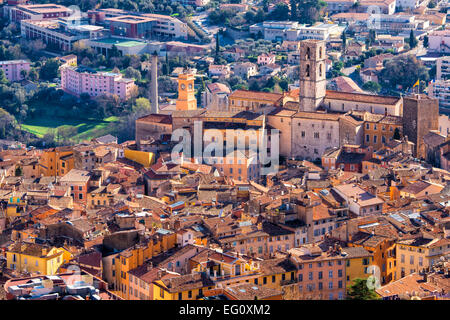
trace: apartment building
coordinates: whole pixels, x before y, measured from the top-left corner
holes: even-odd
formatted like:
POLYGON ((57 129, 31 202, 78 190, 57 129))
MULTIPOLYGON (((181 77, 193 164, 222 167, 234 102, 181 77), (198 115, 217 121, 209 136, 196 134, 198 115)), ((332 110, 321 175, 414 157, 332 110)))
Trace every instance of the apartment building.
POLYGON ((96 72, 91 69, 83 67, 69 67, 71 66, 61 68, 61 88, 66 92, 78 96, 84 93, 86 93, 93 97, 104 95, 117 95, 122 100, 126 100, 130 98, 134 92, 136 86, 133 79, 123 78, 122 74, 109 72, 96 72))
POLYGON ((63 186, 67 186, 71 188, 71 195, 75 202, 82 203, 86 203, 87 198, 88 184, 91 178, 91 173, 88 171, 80 170, 76 169, 72 169, 60 179, 60 184, 63 186))
POLYGON ((72 13, 70 9, 64 6, 55 4, 34 4, 32 5, 18 5, 12 8, 10 13, 12 21, 18 22, 22 20, 41 20, 54 19, 62 17, 68 17, 72 13))
POLYGON ((439 101, 439 107, 442 108, 450 108, 450 79, 446 79, 448 80, 434 80, 430 82, 427 91, 428 89, 428 96, 433 98, 437 98, 439 101))
POLYGON ((16 81, 20 81, 24 79, 24 73, 21 71, 28 72, 30 69, 30 62, 25 60, 10 60, 8 61, 0 61, 0 68, 4 73, 7 80, 12 82, 16 81))
POLYGON ((21 35, 26 39, 40 39, 49 46, 62 51, 71 51, 74 43, 83 39, 92 39, 100 37, 104 34, 104 28, 100 26, 89 25, 85 24, 79 25, 71 25, 63 20, 50 19, 48 20, 21 20, 21 35))
POLYGON ((39 174, 45 176, 60 176, 64 175, 74 168, 74 160, 72 147, 64 146, 44 150, 39 159, 39 174))
POLYGON ((416 238, 397 241, 396 245, 397 255, 396 253, 397 273, 397 279, 402 278, 410 274, 421 271, 424 269, 429 268, 436 264, 441 256, 444 256, 450 252, 450 239, 445 238, 441 239, 437 238, 432 239, 427 237, 422 236, 416 238))
POLYGON ((429 45, 428 50, 431 52, 435 52, 443 54, 449 54, 450 52, 450 30, 446 29, 447 30, 439 30, 435 31, 430 34, 429 35, 429 45))
POLYGON ((143 38, 177 39, 187 40, 187 25, 174 17, 156 14, 143 14, 139 16, 133 15, 123 15, 104 19, 109 24, 111 35, 142 39, 143 38))
POLYGON ((380 214, 382 210, 382 205, 384 201, 376 196, 368 192, 355 184, 343 184, 343 185, 334 186, 333 190, 347 202, 350 212, 351 212, 359 216, 363 216, 380 214))
POLYGON ((443 80, 450 79, 450 56, 445 56, 436 59, 436 79, 439 80, 443 80))
POLYGON ((351 8, 355 5, 357 1, 355 0, 328 0, 324 1, 327 3, 326 9, 329 14, 329 15, 344 12, 348 12, 350 8, 351 8))

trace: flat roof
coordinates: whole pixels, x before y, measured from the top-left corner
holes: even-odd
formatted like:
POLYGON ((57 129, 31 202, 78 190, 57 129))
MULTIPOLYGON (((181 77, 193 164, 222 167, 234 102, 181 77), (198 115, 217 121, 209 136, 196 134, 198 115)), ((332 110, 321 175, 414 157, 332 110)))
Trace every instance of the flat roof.
POLYGON ((102 39, 92 40, 92 42, 95 42, 107 44, 113 44, 125 47, 130 47, 147 44, 145 42, 141 41, 133 40, 129 40, 117 38, 104 38, 102 39))

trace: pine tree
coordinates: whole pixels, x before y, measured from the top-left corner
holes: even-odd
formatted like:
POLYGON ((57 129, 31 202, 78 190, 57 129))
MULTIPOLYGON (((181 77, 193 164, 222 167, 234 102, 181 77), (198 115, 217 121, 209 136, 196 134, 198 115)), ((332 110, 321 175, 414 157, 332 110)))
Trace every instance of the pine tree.
POLYGON ((417 46, 417 42, 418 42, 414 35, 414 33, 412 29, 411 28, 409 40, 409 44, 411 49, 416 47, 417 46))
POLYGON ((293 21, 297 21, 297 4, 296 0, 290 0, 291 14, 291 20, 293 21))
POLYGON ((429 44, 429 40, 428 35, 425 35, 423 41, 423 46, 426 48, 428 48, 429 44))
POLYGON ((220 47, 219 36, 219 32, 217 32, 216 35, 216 41, 215 58, 215 62, 217 65, 219 58, 220 47))

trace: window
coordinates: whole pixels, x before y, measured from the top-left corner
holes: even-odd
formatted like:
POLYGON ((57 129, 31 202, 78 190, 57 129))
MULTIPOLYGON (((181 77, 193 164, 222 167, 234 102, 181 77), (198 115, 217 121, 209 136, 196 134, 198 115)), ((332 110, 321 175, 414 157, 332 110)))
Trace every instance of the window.
POLYGON ((333 272, 331 269, 329 272, 329 278, 333 278, 333 272))
POLYGON ((164 291, 161 287, 160 289, 160 297, 163 298, 164 298, 164 291))
POLYGON ((338 277, 342 277, 343 275, 343 270, 341 269, 339 270, 338 271, 338 277))
POLYGON ((330 289, 333 289, 333 282, 330 281, 328 285, 329 290, 330 289))
POLYGON ((188 298, 192 298, 192 291, 188 291, 188 298))
POLYGON ((321 271, 319 272, 318 273, 318 279, 322 279, 323 277, 323 272, 321 271))
POLYGON ((298 281, 301 282, 303 281, 303 274, 299 274, 298 281))
POLYGON ((410 264, 414 264, 414 256, 410 256, 410 264))
POLYGON ((302 131, 301 133, 301 137, 304 138, 305 136, 305 131, 302 131))
POLYGON ((314 134, 314 138, 317 139, 319 139, 319 132, 315 132, 314 134))
POLYGON ((403 254, 401 254, 401 263, 405 263, 405 255, 403 254))
POLYGON ((276 277, 274 274, 272 277, 272 283, 275 283, 276 279, 276 277))
POLYGON ((321 290, 323 289, 323 284, 324 283, 320 282, 318 284, 318 289, 321 290))
POLYGON ((313 280, 313 272, 309 272, 309 277, 308 275, 309 280, 313 280))

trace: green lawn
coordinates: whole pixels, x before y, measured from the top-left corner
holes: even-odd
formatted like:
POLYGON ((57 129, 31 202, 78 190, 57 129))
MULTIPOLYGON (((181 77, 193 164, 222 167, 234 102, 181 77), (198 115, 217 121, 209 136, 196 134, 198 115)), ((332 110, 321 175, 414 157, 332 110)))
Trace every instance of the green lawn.
POLYGON ((78 134, 73 137, 74 141, 88 140, 106 134, 111 123, 118 121, 118 117, 109 117, 102 120, 89 118, 87 119, 75 119, 69 116, 66 116, 64 110, 62 110, 60 106, 54 106, 39 104, 35 104, 32 106, 43 111, 42 115, 27 119, 22 125, 22 129, 38 136, 38 137, 42 137, 51 130, 63 126, 73 126, 77 128, 78 134))

